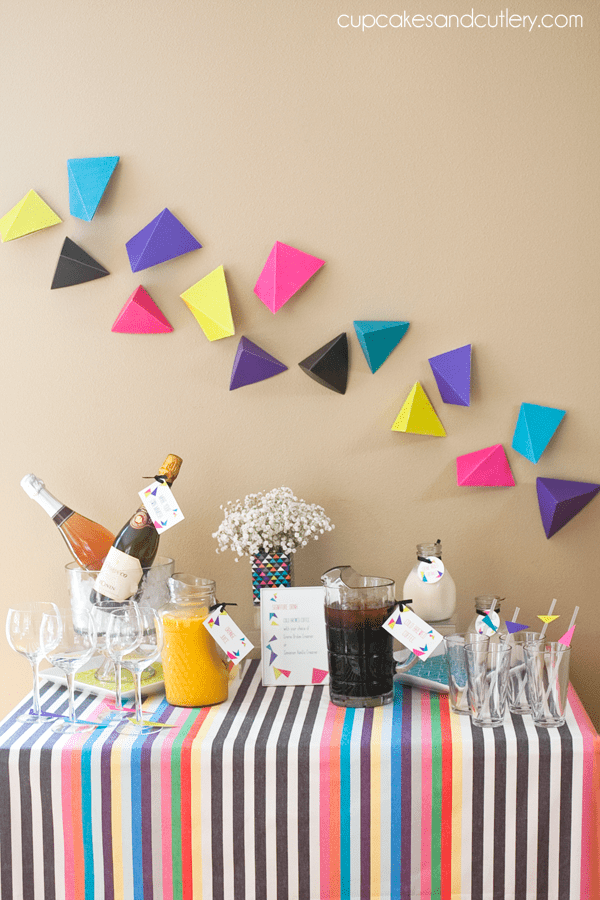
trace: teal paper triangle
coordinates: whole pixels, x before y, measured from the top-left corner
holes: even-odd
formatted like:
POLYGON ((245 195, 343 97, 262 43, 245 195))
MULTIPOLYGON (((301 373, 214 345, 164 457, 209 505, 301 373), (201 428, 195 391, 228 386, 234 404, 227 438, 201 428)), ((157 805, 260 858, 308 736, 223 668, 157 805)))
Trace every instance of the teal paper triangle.
POLYGON ((67 161, 68 170, 70 214, 85 221, 91 221, 94 215, 110 179, 119 161, 119 156, 106 157, 71 159, 67 161))
POLYGON ((565 414, 564 410, 527 403, 521 403, 519 414, 512 441, 512 448, 532 462, 537 463, 557 429, 565 414))
POLYGON ((360 320, 353 322, 357 337, 372 373, 376 372, 403 338, 411 323, 403 321, 382 321, 360 320))

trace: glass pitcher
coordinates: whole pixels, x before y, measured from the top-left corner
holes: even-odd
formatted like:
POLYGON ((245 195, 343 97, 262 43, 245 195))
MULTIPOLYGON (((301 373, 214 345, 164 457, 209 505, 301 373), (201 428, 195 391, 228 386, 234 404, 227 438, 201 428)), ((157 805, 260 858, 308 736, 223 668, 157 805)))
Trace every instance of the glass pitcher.
POLYGON ((407 671, 418 659, 411 653, 407 661, 400 666, 393 657, 393 638, 391 633, 381 627, 396 607, 395 582, 390 578, 359 575, 350 565, 331 568, 320 578, 325 588, 325 615, 330 678, 330 701, 338 706, 359 708, 380 706, 393 702, 393 678, 396 673, 407 671))
POLYGON ((201 707, 221 703, 228 698, 228 678, 227 665, 219 655, 216 642, 203 624, 211 606, 216 605, 214 581, 185 573, 175 573, 168 581, 171 600, 159 610, 164 632, 164 643, 162 655, 166 698, 170 705, 182 707, 201 707))

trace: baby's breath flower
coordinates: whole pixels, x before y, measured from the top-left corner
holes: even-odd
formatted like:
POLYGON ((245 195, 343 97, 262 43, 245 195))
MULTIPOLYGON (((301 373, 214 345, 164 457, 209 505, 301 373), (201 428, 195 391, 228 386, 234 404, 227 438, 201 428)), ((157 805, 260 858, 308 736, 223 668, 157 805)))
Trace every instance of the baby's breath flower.
POLYGON ((243 501, 231 501, 220 507, 224 512, 223 521, 213 536, 218 542, 217 552, 223 552, 230 548, 238 555, 255 555, 261 551, 281 550, 293 553, 300 547, 306 546, 310 537, 318 541, 318 535, 335 528, 321 507, 298 499, 289 488, 283 487, 267 492, 248 494, 243 501))

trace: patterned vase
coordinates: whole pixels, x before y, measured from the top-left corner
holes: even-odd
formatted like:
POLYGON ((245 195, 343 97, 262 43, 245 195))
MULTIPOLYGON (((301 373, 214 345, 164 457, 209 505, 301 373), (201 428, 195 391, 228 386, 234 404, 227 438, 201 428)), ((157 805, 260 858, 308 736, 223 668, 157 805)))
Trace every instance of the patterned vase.
POLYGON ((251 561, 252 571, 253 600, 255 605, 260 605, 260 592, 261 588, 291 587, 293 578, 292 555, 279 551, 261 552, 253 556, 251 561))

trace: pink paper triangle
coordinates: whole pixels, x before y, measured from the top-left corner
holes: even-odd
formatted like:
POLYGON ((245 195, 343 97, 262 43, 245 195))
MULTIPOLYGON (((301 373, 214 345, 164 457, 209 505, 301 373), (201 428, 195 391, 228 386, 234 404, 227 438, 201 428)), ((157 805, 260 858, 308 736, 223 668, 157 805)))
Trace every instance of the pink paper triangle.
POLYGON ((160 333, 172 332, 173 328, 146 290, 140 284, 129 298, 119 314, 112 327, 111 332, 137 334, 160 333))
POLYGON ((568 630, 560 639, 559 637, 558 643, 562 644, 566 646, 570 646, 576 625, 572 625, 574 626, 568 630))
POLYGON ((313 668, 312 672, 312 676, 311 683, 315 684, 322 683, 325 678, 328 674, 328 670, 322 670, 317 668, 313 668))
POLYGON ((499 444, 457 457, 457 485, 462 486, 516 486, 503 446, 499 444))
POLYGON ((255 286, 254 291, 271 312, 275 313, 324 265, 324 261, 318 258, 277 241, 272 249, 255 286))

